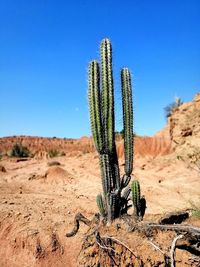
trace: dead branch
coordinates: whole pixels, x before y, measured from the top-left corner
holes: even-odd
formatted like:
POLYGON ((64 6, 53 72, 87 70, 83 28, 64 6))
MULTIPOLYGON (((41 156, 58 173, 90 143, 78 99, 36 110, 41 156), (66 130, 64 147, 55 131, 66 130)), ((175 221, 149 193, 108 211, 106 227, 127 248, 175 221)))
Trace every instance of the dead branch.
POLYGON ((72 231, 68 233, 66 233, 66 237, 71 237, 76 235, 78 231, 80 226, 80 222, 82 222, 88 226, 90 227, 91 225, 91 221, 89 220, 84 216, 80 213, 78 213, 75 215, 74 222, 74 227, 72 231))
MULTIPOLYGON (((118 239, 110 236, 104 236, 100 237, 100 235, 98 231, 96 234, 96 241, 99 246, 104 249, 108 251, 112 251, 116 254, 119 254, 111 247, 106 246, 104 240, 109 241, 113 241, 111 242, 116 243, 127 249, 130 253, 134 256, 138 263, 138 266, 142 266, 140 262, 139 257, 135 255, 135 254, 128 246, 118 239)), ((111 256, 108 253, 109 257, 111 256)), ((114 262, 113 256, 112 259, 114 262)))
POLYGON ((155 249, 159 251, 164 255, 165 255, 165 251, 164 253, 157 245, 152 242, 153 241, 148 240, 148 243, 152 245, 155 249))
POLYGON ((99 247, 100 247, 104 250, 106 250, 110 259, 114 262, 115 266, 120 266, 116 263, 115 258, 108 252, 110 251, 114 252, 114 255, 117 254, 115 250, 111 247, 106 246, 105 242, 103 240, 100 236, 99 232, 96 232, 96 241, 99 247))
POLYGON ((115 253, 117 252, 111 247, 106 246, 104 242, 103 241, 103 240, 100 236, 99 232, 97 232, 96 235, 96 241, 99 246, 100 247, 105 250, 109 250, 114 252, 115 253))
POLYGON ((145 224, 144 222, 144 226, 154 229, 167 230, 171 230, 180 233, 187 233, 191 235, 191 236, 198 237, 200 236, 200 228, 192 226, 193 225, 174 225, 168 224, 164 225, 158 224, 149 223, 145 224))
POLYGON ((122 242, 119 240, 113 237, 107 236, 102 236, 102 238, 110 239, 111 240, 121 245, 131 252, 132 255, 136 258, 138 258, 132 250, 122 242))
POLYGON ((171 267, 175 267, 175 256, 176 244, 177 240, 181 239, 185 236, 183 235, 182 234, 177 236, 173 239, 170 252, 171 263, 171 267))

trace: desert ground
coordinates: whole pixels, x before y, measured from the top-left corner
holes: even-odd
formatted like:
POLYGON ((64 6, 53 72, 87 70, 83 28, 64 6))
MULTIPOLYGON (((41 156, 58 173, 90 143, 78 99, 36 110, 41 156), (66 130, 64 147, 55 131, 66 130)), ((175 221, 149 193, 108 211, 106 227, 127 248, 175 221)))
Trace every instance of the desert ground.
MULTIPOLYGON (((91 138, 84 137, 78 140, 67 140, 55 138, 23 137, 0 138, 1 152, 9 150, 13 144, 20 142, 27 146, 33 152, 33 156, 25 159, 10 157, 4 154, 0 161, 0 267, 32 267, 37 266, 46 267, 55 266, 59 267, 68 266, 77 266, 77 260, 85 234, 89 228, 83 224, 75 237, 68 238, 64 235, 73 228, 75 214, 80 212, 89 219, 93 218, 94 214, 98 212, 95 199, 97 194, 102 191, 98 155, 93 146, 91 138), (49 157, 47 151, 52 147, 64 151, 63 156, 49 157)), ((194 144, 194 135, 183 135, 182 139, 188 140, 174 148, 172 135, 178 131, 173 131, 169 124, 166 128, 153 137, 135 137, 134 169, 132 179, 137 178, 141 185, 141 190, 147 201, 146 218, 152 218, 156 221, 159 216, 171 212, 191 209, 192 205, 200 203, 200 172, 197 165, 185 160, 184 155, 188 153, 187 142, 194 144)), ((124 173, 123 141, 118 140, 117 149, 121 174, 124 173)), ((191 217, 188 222, 200 227, 200 220, 191 217)), ((181 263, 176 266, 199 266, 197 262, 187 263, 181 263)), ((155 248, 151 247, 152 253, 155 253, 155 248)), ((181 250, 176 254, 181 257, 181 250)), ((197 130, 196 139, 200 135, 197 130)), ((199 100, 193 103, 200 104, 199 100)), ((178 110, 180 115, 183 110, 178 110)), ((178 116, 176 112, 176 123, 178 116)), ((125 242, 122 235, 121 240, 125 242)), ((164 266, 162 262, 159 266, 164 266)))

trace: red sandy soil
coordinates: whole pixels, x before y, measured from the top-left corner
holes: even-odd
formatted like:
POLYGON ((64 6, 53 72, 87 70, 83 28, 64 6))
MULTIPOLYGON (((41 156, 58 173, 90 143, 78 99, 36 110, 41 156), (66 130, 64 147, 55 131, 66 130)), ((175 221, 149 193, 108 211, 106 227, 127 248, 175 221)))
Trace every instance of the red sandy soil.
MULTIPOLYGON (((93 150, 90 139, 74 140, 70 148, 61 145, 60 140, 49 140, 37 138, 38 146, 49 143, 48 150, 51 142, 56 142, 59 148, 66 152, 66 156, 49 159, 44 152, 37 152, 35 158, 30 158, 26 161, 18 161, 14 158, 3 157, 0 162, 6 171, 0 171, 0 267, 12 267, 55 266, 59 267, 68 266, 77 266, 77 257, 81 247, 81 243, 87 228, 84 224, 77 235, 71 238, 66 238, 65 233, 73 228, 73 221, 75 213, 80 212, 90 219, 97 211, 95 199, 97 194, 101 191, 101 185, 98 155, 93 150), (48 163, 56 160, 62 165, 50 167, 48 163)), ((136 150, 133 176, 140 181, 142 192, 147 201, 147 209, 146 214, 157 214, 189 208, 191 201, 195 203, 199 201, 199 172, 187 167, 184 162, 178 161, 175 154, 171 152, 170 142, 162 138, 147 138, 137 138, 135 142, 136 150)), ((121 172, 123 174, 124 163, 123 156, 123 144, 119 142, 117 148, 121 172)), ((33 138, 26 137, 22 143, 26 145, 30 142, 34 146, 33 138)), ((10 143, 6 143, 1 140, 1 149, 9 149, 10 143)), ((62 140, 63 144, 70 141, 62 140)), ((13 138, 11 144, 17 140, 13 138)))

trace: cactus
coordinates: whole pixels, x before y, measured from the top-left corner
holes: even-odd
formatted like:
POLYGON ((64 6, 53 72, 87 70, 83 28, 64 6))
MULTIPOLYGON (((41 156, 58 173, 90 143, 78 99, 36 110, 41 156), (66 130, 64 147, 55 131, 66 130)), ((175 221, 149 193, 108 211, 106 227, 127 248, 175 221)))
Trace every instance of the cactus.
POLYGON ((124 136, 125 164, 125 174, 121 179, 120 176, 118 160, 116 151, 115 136, 114 104, 114 90, 112 64, 112 46, 109 39, 103 39, 100 47, 101 61, 100 65, 96 60, 91 61, 89 65, 89 88, 88 92, 89 98, 90 118, 92 135, 96 149, 99 155, 99 160, 101 171, 101 175, 103 191, 103 197, 99 195, 97 197, 97 203, 101 214, 106 218, 108 223, 112 222, 115 218, 119 217, 124 209, 122 190, 128 186, 131 176, 133 166, 133 112, 132 103, 131 80, 130 72, 127 68, 123 68, 121 72, 122 95, 123 117, 123 121, 125 137, 124 136), (104 206, 105 212, 101 211, 104 206))
POLYGON ((104 202, 103 198, 101 194, 98 194, 96 198, 97 205, 99 209, 99 211, 102 217, 105 217, 106 215, 105 205, 104 202))
POLYGON ((138 181, 136 180, 135 179, 132 183, 131 189, 132 191, 132 198, 134 209, 134 214, 136 217, 140 216, 140 185, 138 181))
POLYGON ((124 191, 123 192, 122 197, 127 200, 128 200, 131 190, 131 188, 130 187, 126 187, 124 191))
POLYGON ((132 100, 131 81, 131 77, 128 68, 123 68, 121 72, 122 95, 123 113, 124 133, 124 143, 125 169, 125 173, 128 178, 131 175, 133 167, 133 113, 132 100))
POLYGON ((90 119, 92 132, 95 145, 96 148, 99 153, 101 153, 103 149, 103 140, 102 131, 101 112, 100 105, 97 103, 100 103, 100 72, 99 65, 96 61, 92 61, 90 64, 89 69, 89 95, 90 115, 90 119))

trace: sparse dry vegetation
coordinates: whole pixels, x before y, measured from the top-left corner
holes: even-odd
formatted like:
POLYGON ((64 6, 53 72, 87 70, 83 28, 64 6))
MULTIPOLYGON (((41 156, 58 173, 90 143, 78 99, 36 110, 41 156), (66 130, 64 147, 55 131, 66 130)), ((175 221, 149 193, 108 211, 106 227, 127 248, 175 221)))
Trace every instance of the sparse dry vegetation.
POLYGON ((188 168, 191 168, 199 172, 200 172, 200 149, 196 147, 193 147, 192 150, 192 152, 188 152, 190 153, 183 155, 185 154, 181 155, 177 155, 177 159, 182 161, 186 164, 188 168))
POLYGON ((52 158, 61 156, 65 156, 66 155, 64 151, 60 151, 57 149, 50 149, 48 152, 49 157, 52 158))
POLYGON ((28 157, 30 156, 30 152, 27 147, 22 145, 23 144, 14 144, 11 151, 10 156, 13 157, 28 157))
POLYGON ((190 202, 191 207, 192 215, 193 216, 198 219, 200 220, 200 201, 199 203, 195 203, 191 201, 190 202))
POLYGON ((172 115, 178 108, 180 106, 184 103, 182 102, 180 97, 175 97, 175 98, 174 102, 171 103, 164 108, 165 113, 165 117, 168 118, 172 116, 172 115))

